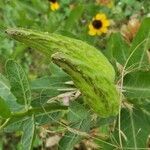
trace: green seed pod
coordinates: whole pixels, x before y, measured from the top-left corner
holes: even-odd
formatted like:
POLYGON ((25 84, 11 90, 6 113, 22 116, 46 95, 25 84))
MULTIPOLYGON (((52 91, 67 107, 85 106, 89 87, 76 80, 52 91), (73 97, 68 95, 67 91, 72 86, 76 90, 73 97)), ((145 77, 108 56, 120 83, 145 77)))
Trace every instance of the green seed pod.
POLYGON ((113 116, 117 114, 119 109, 119 96, 114 84, 115 72, 112 66, 104 55, 99 51, 95 48, 82 41, 55 34, 51 34, 23 29, 9 29, 5 32, 13 38, 30 46, 44 53, 46 56, 51 57, 53 62, 59 66, 71 76, 73 81, 77 88, 79 88, 82 93, 85 97, 87 103, 93 110, 95 112, 102 117, 106 117, 113 116))

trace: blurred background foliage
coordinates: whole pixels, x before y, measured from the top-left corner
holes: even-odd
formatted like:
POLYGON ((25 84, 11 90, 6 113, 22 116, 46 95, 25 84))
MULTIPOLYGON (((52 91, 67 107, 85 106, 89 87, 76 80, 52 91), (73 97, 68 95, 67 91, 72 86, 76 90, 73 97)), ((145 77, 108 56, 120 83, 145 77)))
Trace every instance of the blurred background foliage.
MULTIPOLYGON (((11 27, 20 27, 34 29, 52 33, 53 32, 85 41, 96 47, 108 56, 111 62, 111 58, 108 53, 108 50, 112 49, 113 41, 116 40, 125 49, 129 47, 143 19, 150 16, 150 0, 110 0, 111 5, 109 5, 100 0, 59 0, 60 8, 54 12, 50 8, 50 2, 47 0, 1 0, 0 3, 0 72, 4 73, 6 61, 11 58, 17 60, 23 67, 30 79, 34 79, 31 84, 31 88, 34 93, 35 101, 32 101, 32 106, 40 105, 36 101, 39 97, 36 92, 42 92, 47 96, 52 97, 61 94, 54 91, 59 87, 65 88, 66 85, 61 84, 71 79, 64 72, 60 71, 57 67, 50 63, 49 59, 47 59, 41 54, 22 44, 7 38, 4 32, 5 29, 11 27), (88 26, 94 16, 100 12, 105 13, 110 20, 111 24, 108 33, 100 36, 90 36, 88 33, 88 26), (110 33, 120 32, 122 36, 118 35, 109 36, 112 34, 110 33), (47 90, 47 87, 52 83, 51 89, 47 90), (50 79, 46 75, 55 75, 50 79), (120 39, 123 38, 127 43, 123 43, 120 39), (56 82, 56 86, 53 86, 52 82, 56 82), (44 93, 43 90, 43 85, 45 88, 44 93)), ((100 128, 92 130, 90 134, 91 136, 95 136, 99 131, 103 133, 97 136, 104 140, 107 139, 109 132, 108 128, 113 125, 113 118, 95 120, 91 118, 89 110, 83 107, 81 102, 72 102, 70 105, 70 112, 67 116, 69 121, 72 122, 77 121, 82 124, 72 124, 71 128, 81 125, 82 131, 88 132, 92 128, 102 125, 100 128), (81 118, 77 118, 73 112, 75 112, 81 118), (86 120, 92 120, 92 124, 89 122, 86 120)), ((58 113, 52 114, 55 121, 46 116, 36 118, 41 125, 51 122, 50 129, 57 133, 41 131, 40 127, 34 141, 34 149, 42 149, 43 145, 47 142, 47 137, 51 137, 59 141, 59 134, 62 134, 67 129, 62 126, 56 126, 56 122, 61 118, 62 114, 58 113)), ((0 149, 20 149, 20 144, 19 142, 21 133, 18 128, 16 133, 1 134, 0 139, 0 149)), ((130 130, 133 126, 132 118, 135 122, 137 130, 143 122, 143 120, 138 120, 136 115, 131 114, 125 110, 123 110, 123 125, 124 131, 130 138, 130 130), (131 124, 128 124, 128 120, 131 120, 131 124), (126 128, 127 124, 129 128, 126 128)), ((84 145, 91 147, 91 149, 98 149, 103 145, 107 150, 112 149, 111 145, 104 143, 100 140, 95 138, 94 142, 88 137, 76 149, 86 149, 84 145), (100 145, 98 148, 96 144, 100 145)), ((70 150, 74 144, 81 140, 79 135, 74 141, 74 133, 66 132, 64 137, 59 144, 62 149, 70 150), (69 140, 70 144, 66 144, 69 140)), ((143 106, 148 111, 149 102, 147 95, 142 97, 143 98, 147 97, 144 104, 136 97, 139 97, 138 92, 134 96, 129 93, 125 96, 129 97, 130 101, 136 103, 137 107, 143 106)), ((138 74, 131 74, 125 77, 125 82, 126 86, 130 86, 130 81, 135 81, 133 86, 137 87, 134 77, 137 76, 139 80, 143 78, 142 73, 138 72, 138 74)), ((145 118, 140 111, 135 109, 135 114, 141 115, 140 118, 144 118, 145 122, 144 129, 149 130, 149 126, 145 123, 149 122, 149 118, 145 118)), ((120 53, 116 53, 114 57, 118 60, 120 64, 125 64, 120 56, 120 53)), ((117 146, 114 136, 116 135, 111 135, 114 142, 117 146)), ((55 149, 55 144, 50 146, 52 150, 55 149)), ((115 45, 113 49, 121 47, 119 45, 115 45)), ((146 139, 141 139, 142 146, 146 139)), ((134 143, 131 139, 130 147, 134 143)), ((47 98, 43 99, 42 103, 47 100, 47 98)), ((147 80, 143 83, 147 86, 147 80)), ((45 126, 42 128, 46 129, 49 127, 45 126)), ((8 127, 7 130, 14 130, 8 127)), ((148 135, 146 132, 144 138, 148 135)), ((149 79, 149 75, 147 75, 147 79, 149 79)), ((69 88, 73 88, 71 84, 69 88)))

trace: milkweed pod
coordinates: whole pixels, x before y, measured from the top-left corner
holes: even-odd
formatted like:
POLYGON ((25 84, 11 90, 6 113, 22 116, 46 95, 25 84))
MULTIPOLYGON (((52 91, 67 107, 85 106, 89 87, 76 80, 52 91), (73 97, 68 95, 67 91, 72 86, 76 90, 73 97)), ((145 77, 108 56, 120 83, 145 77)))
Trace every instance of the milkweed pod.
POLYGON ((88 104, 93 110, 95 112, 102 117, 106 117, 113 116, 117 114, 119 109, 119 99, 118 92, 115 87, 114 81, 115 77, 115 72, 112 66, 104 55, 99 51, 95 47, 91 46, 85 42, 75 39, 51 33, 52 34, 41 32, 24 29, 9 29, 5 31, 8 35, 17 40, 24 43, 29 46, 44 53, 47 57, 51 57, 52 61, 59 66, 72 77, 72 79, 77 88, 81 91, 85 98, 88 104))

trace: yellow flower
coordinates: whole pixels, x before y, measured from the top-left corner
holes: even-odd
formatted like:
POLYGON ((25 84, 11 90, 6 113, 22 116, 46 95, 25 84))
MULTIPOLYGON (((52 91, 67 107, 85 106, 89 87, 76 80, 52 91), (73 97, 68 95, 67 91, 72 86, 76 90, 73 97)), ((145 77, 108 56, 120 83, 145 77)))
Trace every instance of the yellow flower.
POLYGON ((107 33, 108 29, 108 26, 110 26, 110 23, 105 14, 101 13, 98 13, 93 19, 91 23, 89 25, 89 33, 88 31, 89 35, 93 36, 97 34, 97 35, 101 35, 103 33, 107 33))
POLYGON ((52 11, 54 11, 58 9, 59 9, 60 6, 58 2, 56 1, 58 0, 49 0, 50 4, 50 7, 52 11))

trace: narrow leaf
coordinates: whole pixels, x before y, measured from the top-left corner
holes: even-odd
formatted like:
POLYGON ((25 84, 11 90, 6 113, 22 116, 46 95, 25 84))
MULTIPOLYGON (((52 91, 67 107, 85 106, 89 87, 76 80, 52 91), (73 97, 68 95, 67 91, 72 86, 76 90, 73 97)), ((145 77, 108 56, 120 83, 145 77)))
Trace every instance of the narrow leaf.
MULTIPOLYGON (((145 113, 144 112, 144 111, 138 108, 134 108, 136 109, 130 110, 123 109, 121 113, 121 130, 124 135, 122 138, 124 148, 126 149, 125 147, 136 149, 140 149, 145 148, 146 150, 146 144, 150 131, 150 116, 145 113)), ((118 129, 115 130, 117 130, 116 132, 118 135, 118 129)), ((149 106, 150 108, 150 105, 149 106)))
POLYGON ((150 18, 145 18, 142 23, 140 28, 133 41, 131 45, 131 47, 129 51, 130 51, 130 58, 127 64, 127 67, 131 67, 131 66, 140 68, 142 67, 149 66, 148 56, 147 53, 148 49, 150 46, 150 27, 149 29, 150 22, 150 18))
POLYGON ((22 150, 31 150, 32 148, 32 146, 34 138, 35 128, 34 115, 27 120, 26 121, 23 126, 23 133, 21 141, 22 145, 22 150))
POLYGON ((111 35, 109 41, 108 40, 108 45, 106 50, 105 53, 108 58, 113 61, 114 59, 119 63, 123 65, 123 63, 124 65, 129 55, 129 48, 128 44, 124 41, 120 33, 115 33, 111 35))

